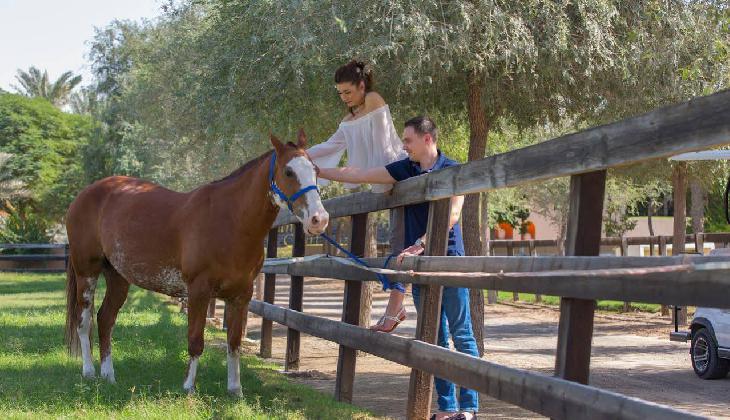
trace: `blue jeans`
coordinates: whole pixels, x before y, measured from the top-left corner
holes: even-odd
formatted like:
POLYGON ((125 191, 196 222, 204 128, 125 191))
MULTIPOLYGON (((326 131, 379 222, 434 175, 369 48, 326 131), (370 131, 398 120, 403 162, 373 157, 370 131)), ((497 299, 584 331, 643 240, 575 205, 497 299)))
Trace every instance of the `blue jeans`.
MULTIPOLYGON (((469 289, 463 288, 443 287, 440 324, 438 334, 438 345, 449 349, 449 335, 450 333, 456 350, 472 356, 479 357, 477 344, 473 334, 469 305, 469 289)), ((455 383, 439 378, 435 378, 434 382, 438 397, 439 410, 447 412, 466 411, 478 412, 478 392, 461 387, 457 406, 455 383)), ((412 288, 413 297, 416 308, 420 311, 420 286, 413 283, 412 288)))

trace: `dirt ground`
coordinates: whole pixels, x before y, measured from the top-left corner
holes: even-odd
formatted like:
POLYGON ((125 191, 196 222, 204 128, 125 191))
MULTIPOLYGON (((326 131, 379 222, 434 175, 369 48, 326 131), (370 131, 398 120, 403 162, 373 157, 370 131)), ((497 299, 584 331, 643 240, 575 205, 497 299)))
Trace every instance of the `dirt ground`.
MULTIPOLYGON (((721 380, 707 381, 699 379, 692 371, 688 344, 669 342, 670 320, 657 315, 638 313, 623 314, 599 313, 596 317, 592 351, 590 384, 597 387, 686 410, 699 415, 730 419, 730 377, 721 380)), ((487 305, 485 327, 485 358, 507 366, 551 374, 554 368, 559 312, 552 308, 526 304, 487 305)), ((378 414, 398 419, 404 418, 410 369, 368 354, 358 357, 353 403, 369 409, 378 414)), ((338 344, 302 334, 300 374, 291 376, 297 381, 330 394, 334 392, 338 344)), ((306 278, 303 312, 339 320, 341 316, 343 282, 306 278)), ((491 419, 542 418, 536 414, 486 396, 480 395, 480 413, 491 419)), ((282 364, 286 342, 286 328, 274 323, 273 361, 282 364)), ((410 295, 406 300, 409 317, 395 333, 413 338, 416 322, 415 310, 410 295)), ((278 276, 275 304, 288 305, 288 276, 278 276)), ((383 313, 387 300, 386 293, 376 292, 373 301, 373 323, 383 313)), ((248 337, 255 340, 260 338, 261 319, 250 313, 248 337)), ((249 352, 258 352, 258 346, 248 345, 249 352)))

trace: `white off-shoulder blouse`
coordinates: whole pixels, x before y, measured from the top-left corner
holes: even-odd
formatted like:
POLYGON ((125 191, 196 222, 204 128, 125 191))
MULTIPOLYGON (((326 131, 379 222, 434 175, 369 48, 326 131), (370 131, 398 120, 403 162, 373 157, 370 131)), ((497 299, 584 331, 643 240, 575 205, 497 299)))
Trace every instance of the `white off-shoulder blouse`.
MULTIPOLYGON (((347 166, 366 169, 382 166, 407 157, 393 123, 388 105, 384 105, 355 120, 341 122, 336 132, 325 142, 314 146, 307 151, 316 165, 326 168, 337 167, 343 154, 347 149, 347 166)), ((393 185, 372 185, 371 190, 378 193, 388 192, 393 185)), ((345 183, 345 188, 352 189, 359 185, 345 183)), ((319 180, 320 185, 327 185, 328 181, 324 180, 319 180)))

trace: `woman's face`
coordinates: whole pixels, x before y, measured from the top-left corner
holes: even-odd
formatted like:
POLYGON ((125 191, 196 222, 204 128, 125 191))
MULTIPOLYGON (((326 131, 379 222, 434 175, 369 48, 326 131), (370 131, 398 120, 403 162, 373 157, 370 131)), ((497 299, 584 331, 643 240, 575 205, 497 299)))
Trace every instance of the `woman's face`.
POLYGON ((365 94, 365 85, 362 81, 357 84, 350 82, 336 83, 336 89, 341 99, 346 105, 349 108, 356 107, 363 103, 365 94))

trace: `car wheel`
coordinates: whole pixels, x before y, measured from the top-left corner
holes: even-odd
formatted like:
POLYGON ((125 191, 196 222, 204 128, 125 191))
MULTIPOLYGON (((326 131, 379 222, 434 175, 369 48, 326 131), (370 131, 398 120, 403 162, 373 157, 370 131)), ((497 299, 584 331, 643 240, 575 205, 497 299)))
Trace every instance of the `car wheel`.
POLYGON ((724 378, 727 374, 730 367, 727 360, 719 358, 715 342, 709 331, 705 328, 701 328, 693 334, 690 353, 692 358, 692 365, 695 372, 701 379, 715 379, 724 378))

